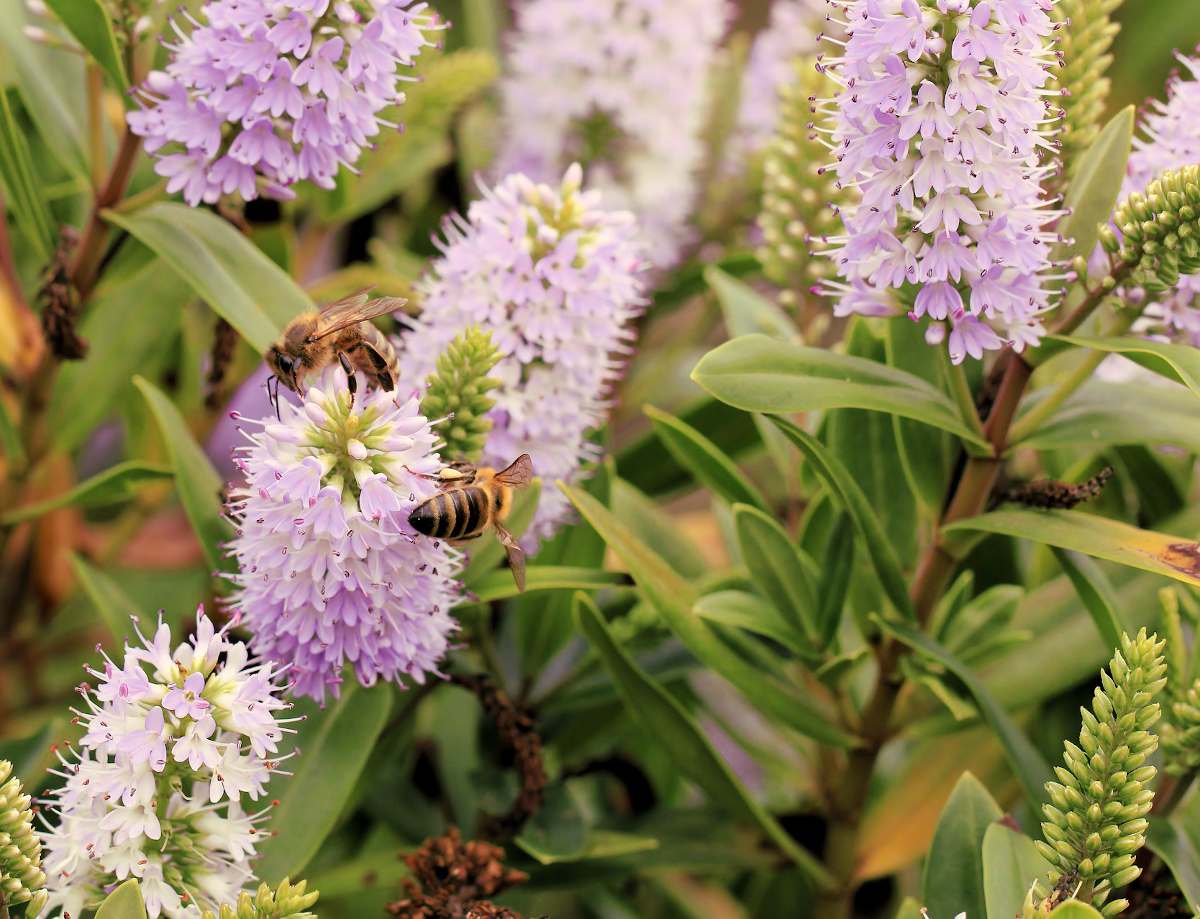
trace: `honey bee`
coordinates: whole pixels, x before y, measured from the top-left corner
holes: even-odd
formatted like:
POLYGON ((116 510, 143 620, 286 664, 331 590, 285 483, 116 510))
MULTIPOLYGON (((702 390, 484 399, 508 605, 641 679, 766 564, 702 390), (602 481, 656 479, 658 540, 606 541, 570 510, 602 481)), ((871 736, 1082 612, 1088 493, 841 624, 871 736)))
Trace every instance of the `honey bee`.
POLYGON ((268 380, 268 393, 279 416, 278 387, 280 382, 299 394, 306 374, 322 371, 337 359, 347 374, 352 398, 358 388, 354 370, 361 370, 371 382, 386 391, 393 391, 399 374, 396 353, 386 336, 371 323, 372 319, 400 309, 407 301, 401 298, 385 297, 368 300, 368 288, 326 305, 318 311, 303 314, 293 319, 284 330, 279 340, 266 352, 265 359, 275 374, 268 380), (271 380, 275 380, 275 391, 271 394, 271 380))
POLYGON ((533 478, 533 468, 529 454, 522 454, 503 470, 497 471, 489 467, 477 467, 468 463, 453 463, 436 475, 413 473, 438 482, 441 491, 415 507, 410 513, 409 523, 418 532, 428 537, 444 539, 455 545, 478 538, 490 524, 505 549, 518 590, 523 591, 525 584, 525 565, 524 552, 503 525, 512 505, 513 489, 527 486, 533 478))

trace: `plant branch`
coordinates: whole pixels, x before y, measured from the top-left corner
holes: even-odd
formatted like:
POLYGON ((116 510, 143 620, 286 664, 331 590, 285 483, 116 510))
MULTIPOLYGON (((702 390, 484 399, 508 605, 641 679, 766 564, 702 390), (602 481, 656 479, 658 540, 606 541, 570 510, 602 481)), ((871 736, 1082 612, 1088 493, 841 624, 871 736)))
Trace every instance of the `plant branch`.
POLYGON ((122 198, 130 180, 137 157, 141 140, 127 128, 122 136, 117 153, 107 180, 97 193, 81 241, 75 261, 70 271, 71 279, 78 292, 81 303, 87 300, 97 281, 109 227, 101 215, 102 211, 114 205, 122 198))

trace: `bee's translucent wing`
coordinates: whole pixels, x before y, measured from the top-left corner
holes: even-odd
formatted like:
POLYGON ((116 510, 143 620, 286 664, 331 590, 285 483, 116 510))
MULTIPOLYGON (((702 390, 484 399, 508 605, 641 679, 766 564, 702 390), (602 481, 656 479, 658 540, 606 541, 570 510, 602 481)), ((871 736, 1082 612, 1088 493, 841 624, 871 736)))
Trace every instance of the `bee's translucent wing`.
POLYGON ((495 474, 495 480, 511 487, 523 487, 528 485, 532 480, 534 472, 531 460, 528 453, 522 454, 507 467, 495 474))
POLYGON ((506 551, 511 573, 519 592, 523 592, 525 588, 525 576, 526 570, 525 553, 511 533, 498 523, 493 525, 496 534, 506 551))
POLYGON ((368 299, 369 288, 322 307, 320 314, 322 322, 320 331, 310 340, 317 340, 340 331, 357 323, 400 310, 408 302, 404 298, 386 297, 368 299))

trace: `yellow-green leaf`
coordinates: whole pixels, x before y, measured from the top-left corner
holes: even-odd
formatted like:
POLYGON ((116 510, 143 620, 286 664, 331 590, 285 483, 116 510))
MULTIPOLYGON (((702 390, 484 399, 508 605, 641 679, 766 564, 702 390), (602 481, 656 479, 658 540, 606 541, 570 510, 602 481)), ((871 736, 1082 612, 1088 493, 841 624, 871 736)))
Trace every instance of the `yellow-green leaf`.
POLYGON ((130 878, 115 889, 101 904, 95 915, 95 919, 146 919, 147 914, 138 883, 135 879, 130 878))
POLYGON ((131 459, 112 467, 78 484, 67 492, 49 499, 15 509, 0 517, 0 523, 11 524, 36 517, 61 507, 72 505, 86 508, 106 506, 128 500, 135 496, 137 486, 142 483, 171 477, 174 473, 168 468, 131 459))
POLYGON ((1068 214, 1061 223, 1057 232, 1074 241, 1065 245, 1056 253, 1055 258, 1068 263, 1077 256, 1089 257, 1097 242, 1101 226, 1107 222, 1115 206, 1124 180, 1127 161, 1129 157, 1135 117, 1134 108, 1131 104, 1115 114, 1082 156, 1065 201, 1068 214))
POLYGON ((102 68, 128 105, 132 104, 127 92, 129 85, 121 55, 112 26, 112 17, 98 0, 45 0, 46 4, 58 17, 71 34, 102 68))

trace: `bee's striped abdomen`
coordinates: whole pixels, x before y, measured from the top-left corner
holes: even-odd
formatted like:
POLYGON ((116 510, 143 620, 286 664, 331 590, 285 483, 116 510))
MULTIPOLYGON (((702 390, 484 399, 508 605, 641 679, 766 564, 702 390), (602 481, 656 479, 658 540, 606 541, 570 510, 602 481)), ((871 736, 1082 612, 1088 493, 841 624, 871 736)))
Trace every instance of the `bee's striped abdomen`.
POLYGON ((480 533, 490 518, 488 493, 482 488, 468 486, 439 493, 420 504, 410 513, 409 524, 420 533, 434 538, 455 539, 472 538, 480 533))

